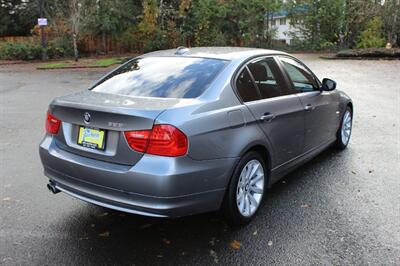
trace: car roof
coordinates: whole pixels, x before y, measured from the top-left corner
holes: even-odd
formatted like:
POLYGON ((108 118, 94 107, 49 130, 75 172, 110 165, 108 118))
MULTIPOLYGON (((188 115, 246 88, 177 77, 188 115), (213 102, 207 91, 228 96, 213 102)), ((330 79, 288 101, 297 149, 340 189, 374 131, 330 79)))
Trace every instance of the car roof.
POLYGON ((162 50, 148 53, 143 55, 142 57, 166 57, 170 56, 177 57, 193 57, 210 58, 217 59, 234 61, 235 60, 244 60, 248 58, 260 55, 274 55, 281 54, 286 55, 288 54, 280 51, 264 49, 255 48, 239 47, 194 47, 192 48, 181 47, 174 49, 162 50))

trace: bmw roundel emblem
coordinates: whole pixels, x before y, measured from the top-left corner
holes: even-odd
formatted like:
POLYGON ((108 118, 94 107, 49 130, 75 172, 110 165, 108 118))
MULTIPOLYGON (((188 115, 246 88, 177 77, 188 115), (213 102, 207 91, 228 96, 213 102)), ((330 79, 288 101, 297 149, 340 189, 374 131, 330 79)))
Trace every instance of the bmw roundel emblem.
POLYGON ((85 112, 84 115, 84 122, 87 124, 89 124, 91 119, 91 115, 87 112, 85 112))

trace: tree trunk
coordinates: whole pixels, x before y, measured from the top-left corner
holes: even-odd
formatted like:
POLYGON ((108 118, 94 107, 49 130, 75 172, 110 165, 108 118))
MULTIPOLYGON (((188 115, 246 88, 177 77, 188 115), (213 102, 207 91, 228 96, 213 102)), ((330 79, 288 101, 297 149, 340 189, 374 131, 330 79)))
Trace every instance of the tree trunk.
POLYGON ((160 0, 159 8, 160 16, 160 29, 163 30, 164 26, 164 21, 163 6, 163 0, 160 0))
POLYGON ((267 36, 265 36, 266 42, 267 47, 271 47, 272 40, 271 42, 270 37, 271 37, 270 34, 270 12, 268 9, 266 12, 267 15, 266 18, 265 26, 266 24, 265 28, 266 34, 262 34, 267 36))
POLYGON ((400 24, 396 21, 398 20, 398 15, 400 12, 397 11, 400 9, 400 0, 397 0, 395 4, 394 10, 395 8, 391 33, 391 41, 392 45, 396 45, 396 38, 397 36, 397 41, 399 44, 399 38, 398 40, 399 34, 400 33, 398 33, 400 29, 397 26, 400 24))
POLYGON ((107 54, 107 49, 106 36, 105 32, 102 32, 102 49, 104 54, 107 54))
POLYGON ((77 44, 77 37, 75 33, 73 33, 72 38, 73 38, 73 42, 74 54, 75 61, 78 61, 79 56, 77 44))

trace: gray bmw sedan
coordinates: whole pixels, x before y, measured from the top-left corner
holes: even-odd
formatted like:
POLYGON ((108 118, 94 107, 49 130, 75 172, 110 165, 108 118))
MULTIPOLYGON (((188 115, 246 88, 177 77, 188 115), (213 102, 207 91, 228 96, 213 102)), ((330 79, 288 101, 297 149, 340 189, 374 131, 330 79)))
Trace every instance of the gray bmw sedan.
POLYGON ((336 89, 336 83, 329 79, 319 80, 307 66, 289 54, 272 50, 222 47, 206 48, 191 48, 179 47, 178 49, 153 52, 134 58, 103 77, 87 90, 54 99, 48 109, 46 123, 46 134, 40 145, 40 154, 45 174, 49 179, 48 188, 54 193, 63 192, 84 201, 117 210, 136 214, 160 217, 177 217, 221 209, 229 221, 234 224, 248 223, 257 212, 269 187, 287 173, 332 145, 342 150, 348 145, 352 128, 353 106, 351 99, 343 92, 336 89))

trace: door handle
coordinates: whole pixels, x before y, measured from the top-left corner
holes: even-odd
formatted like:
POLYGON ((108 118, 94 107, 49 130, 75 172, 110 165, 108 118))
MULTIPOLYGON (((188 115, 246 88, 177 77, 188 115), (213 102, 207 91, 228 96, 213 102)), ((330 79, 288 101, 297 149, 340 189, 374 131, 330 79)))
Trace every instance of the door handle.
POLYGON ((307 104, 304 108, 305 111, 311 111, 315 109, 315 107, 313 105, 309 104, 307 104))
POLYGON ((260 120, 264 122, 271 122, 275 117, 275 115, 268 112, 266 113, 260 117, 260 120))

